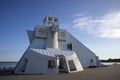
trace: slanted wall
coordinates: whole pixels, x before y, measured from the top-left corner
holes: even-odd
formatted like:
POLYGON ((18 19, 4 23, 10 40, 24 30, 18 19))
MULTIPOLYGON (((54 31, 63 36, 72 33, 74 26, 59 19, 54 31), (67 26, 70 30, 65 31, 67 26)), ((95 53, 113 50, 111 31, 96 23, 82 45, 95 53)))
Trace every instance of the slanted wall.
POLYGON ((71 42, 72 46, 72 50, 75 51, 78 57, 81 62, 82 66, 85 68, 91 66, 91 60, 93 60, 93 61, 92 65, 97 66, 96 63, 98 62, 96 58, 96 55, 89 49, 74 37, 69 33, 67 33, 67 41, 59 41, 59 48, 62 50, 70 50, 68 49, 67 48, 67 44, 70 44, 71 42))
MULTIPOLYGON (((97 66, 96 62, 97 63, 98 63, 98 59, 97 59, 95 54, 89 49, 74 37, 70 34, 71 33, 65 32, 67 33, 66 37, 67 35, 67 39, 63 40, 59 39, 59 49, 64 50, 69 50, 71 49, 67 49, 67 44, 73 43, 72 44, 72 50, 75 51, 79 59, 80 60, 83 67, 89 67, 91 65, 91 60, 93 60, 93 63, 92 64, 95 66, 97 66)), ((46 39, 42 38, 36 38, 32 39, 34 38, 32 37, 31 38, 32 41, 29 47, 31 48, 44 49, 46 48, 46 39)), ((29 34, 34 34, 33 32, 29 32, 29 34)), ((32 36, 33 36, 34 35, 30 35, 32 36)), ((61 31, 60 29, 59 31, 61 31)))
POLYGON ((42 55, 39 53, 33 51, 29 49, 30 50, 26 52, 24 56, 23 56, 21 61, 19 62, 14 71, 16 74, 54 74, 58 73, 58 68, 57 67, 53 68, 48 68, 48 65, 49 61, 53 60, 51 61, 55 61, 56 65, 57 65, 56 58, 54 57, 43 55, 42 55), (28 62, 25 61, 26 59, 27 61, 28 62))

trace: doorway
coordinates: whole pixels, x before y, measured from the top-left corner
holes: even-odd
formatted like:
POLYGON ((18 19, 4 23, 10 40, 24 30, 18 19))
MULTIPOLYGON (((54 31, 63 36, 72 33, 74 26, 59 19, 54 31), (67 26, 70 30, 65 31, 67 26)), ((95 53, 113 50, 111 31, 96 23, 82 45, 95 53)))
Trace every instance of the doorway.
POLYGON ((65 73, 66 71, 66 66, 65 57, 62 55, 60 55, 56 57, 60 58, 59 59, 58 65, 59 64, 58 66, 59 72, 60 73, 65 73))

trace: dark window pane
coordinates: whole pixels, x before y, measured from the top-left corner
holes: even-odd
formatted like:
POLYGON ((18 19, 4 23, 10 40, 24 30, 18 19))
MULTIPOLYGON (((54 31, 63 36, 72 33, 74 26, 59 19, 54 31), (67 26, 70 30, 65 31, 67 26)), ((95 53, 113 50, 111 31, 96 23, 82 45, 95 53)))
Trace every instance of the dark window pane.
POLYGON ((76 69, 75 65, 73 61, 74 60, 69 60, 68 62, 70 70, 71 71, 75 71, 76 69))
POLYGON ((51 60, 49 60, 48 63, 48 68, 54 68, 55 66, 55 61, 51 60))
POLYGON ((72 43, 68 44, 67 45, 67 49, 73 50, 72 49, 72 43))

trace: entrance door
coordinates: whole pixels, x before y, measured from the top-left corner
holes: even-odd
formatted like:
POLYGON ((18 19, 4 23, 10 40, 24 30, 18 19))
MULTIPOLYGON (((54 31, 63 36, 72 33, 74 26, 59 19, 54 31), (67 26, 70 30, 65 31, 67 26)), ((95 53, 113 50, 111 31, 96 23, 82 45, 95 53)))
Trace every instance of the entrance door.
POLYGON ((66 62, 65 64, 65 59, 63 55, 59 55, 58 58, 59 56, 59 71, 60 73, 63 72, 67 72, 65 70, 66 62))

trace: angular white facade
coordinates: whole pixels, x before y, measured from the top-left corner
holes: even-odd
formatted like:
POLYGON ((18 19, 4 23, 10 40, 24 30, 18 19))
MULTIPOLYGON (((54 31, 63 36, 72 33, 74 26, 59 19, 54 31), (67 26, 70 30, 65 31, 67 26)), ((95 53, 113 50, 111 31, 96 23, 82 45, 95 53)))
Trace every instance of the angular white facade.
POLYGON ((29 48, 28 50, 23 56, 21 60, 18 64, 17 67, 16 67, 14 72, 17 74, 54 74, 59 73, 60 70, 64 72, 68 72, 69 73, 81 71, 83 70, 82 65, 81 65, 77 56, 74 51, 63 51, 59 49, 48 48, 46 49, 37 49, 29 48), (58 67, 61 65, 61 68, 58 67), (61 64, 62 62, 62 66, 61 64))
POLYGON ((29 47, 27 49, 19 62, 16 67, 14 71, 15 73, 20 74, 55 74, 61 72, 61 71, 70 73, 73 72, 82 71, 84 66, 84 68, 86 68, 90 66, 98 66, 98 59, 94 53, 90 50, 74 37, 69 33, 65 30, 59 29, 58 24, 58 18, 47 16, 44 20, 44 25, 42 26, 36 25, 34 31, 27 30, 28 35, 30 43, 29 47))

